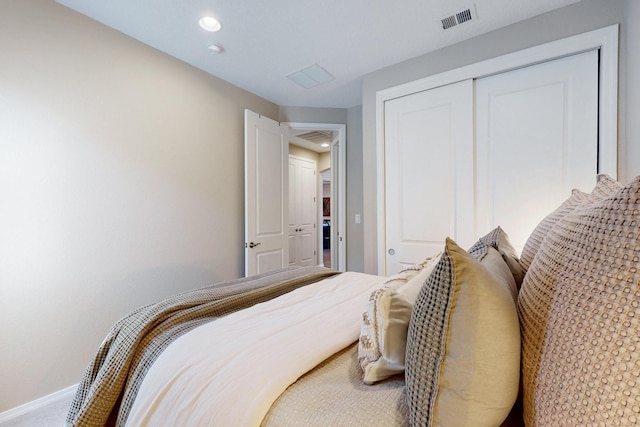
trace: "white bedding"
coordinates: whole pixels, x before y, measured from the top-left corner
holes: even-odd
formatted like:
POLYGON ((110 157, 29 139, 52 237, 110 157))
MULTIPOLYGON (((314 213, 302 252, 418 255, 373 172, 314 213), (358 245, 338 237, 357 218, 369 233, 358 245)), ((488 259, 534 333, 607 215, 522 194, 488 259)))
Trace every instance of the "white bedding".
POLYGON ((386 278, 362 273, 347 272, 298 289, 272 300, 232 314, 197 328, 179 338, 162 353, 146 375, 127 420, 127 425, 136 426, 186 425, 211 426, 258 426, 273 403, 282 392, 302 375, 333 354, 357 340, 359 335, 363 310, 372 291, 380 286, 386 278))

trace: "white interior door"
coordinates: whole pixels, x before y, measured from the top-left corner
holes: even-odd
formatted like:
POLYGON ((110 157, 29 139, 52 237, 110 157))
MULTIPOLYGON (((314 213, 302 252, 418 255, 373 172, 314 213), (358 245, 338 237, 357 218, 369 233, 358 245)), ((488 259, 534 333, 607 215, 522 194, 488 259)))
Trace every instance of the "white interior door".
POLYGON ((262 116, 249 110, 245 110, 245 276, 253 275, 275 270, 287 266, 289 261, 288 228, 288 126, 262 116))
POLYGON ((445 237, 451 237, 464 247, 473 243, 475 234, 473 212, 474 201, 473 186, 473 84, 472 79, 385 102, 385 198, 386 234, 385 273, 390 276, 404 267, 421 261, 441 251, 445 237))
POLYGON ((573 187, 589 192, 595 184, 598 154, 598 51, 591 51, 476 80, 477 194, 478 232, 482 234, 499 225, 506 231, 515 247, 519 252, 536 224, 569 196, 573 187))
POLYGON ((289 156, 289 224, 288 228, 289 236, 289 265, 309 266, 317 265, 316 236, 317 226, 317 181, 316 162, 306 159, 289 156))

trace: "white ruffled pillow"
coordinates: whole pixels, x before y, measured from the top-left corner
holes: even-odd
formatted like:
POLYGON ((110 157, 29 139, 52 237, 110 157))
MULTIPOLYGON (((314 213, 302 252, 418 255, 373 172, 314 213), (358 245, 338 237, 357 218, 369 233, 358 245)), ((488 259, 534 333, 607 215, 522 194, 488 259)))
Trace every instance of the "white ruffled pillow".
POLYGON ((358 348, 358 356, 361 367, 364 373, 364 383, 371 384, 385 379, 404 371, 406 343, 408 327, 414 303, 420 290, 440 259, 438 255, 390 277, 380 288, 373 292, 364 311, 358 348))

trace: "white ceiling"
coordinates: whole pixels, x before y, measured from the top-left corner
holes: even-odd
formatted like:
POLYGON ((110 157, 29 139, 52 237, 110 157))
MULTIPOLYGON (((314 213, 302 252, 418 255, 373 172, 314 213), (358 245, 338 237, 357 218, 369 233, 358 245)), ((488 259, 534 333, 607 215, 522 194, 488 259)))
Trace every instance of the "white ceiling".
POLYGON ((361 104, 362 77, 371 72, 469 38, 578 1, 573 0, 285 0, 56 0, 56 1, 119 31, 281 106, 333 107, 346 108, 361 104), (285 76, 316 63, 334 76, 336 80, 308 89, 298 86, 285 76), (475 4, 477 19, 443 31, 440 20, 475 4), (205 15, 214 16, 222 22, 222 29, 216 33, 207 33, 198 26, 198 20, 205 15), (224 46, 221 54, 212 54, 206 47, 213 42, 224 46))

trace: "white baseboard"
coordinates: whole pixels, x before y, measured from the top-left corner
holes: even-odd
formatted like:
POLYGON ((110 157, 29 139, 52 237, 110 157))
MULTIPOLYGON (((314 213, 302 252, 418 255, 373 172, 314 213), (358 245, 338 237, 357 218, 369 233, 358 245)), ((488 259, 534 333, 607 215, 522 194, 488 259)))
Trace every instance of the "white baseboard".
POLYGON ((78 385, 76 384, 48 395, 17 407, 4 412, 0 413, 0 425, 4 423, 26 414, 38 411, 48 406, 59 402, 68 399, 70 400, 76 392, 78 385))

